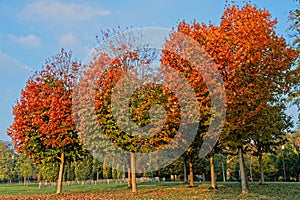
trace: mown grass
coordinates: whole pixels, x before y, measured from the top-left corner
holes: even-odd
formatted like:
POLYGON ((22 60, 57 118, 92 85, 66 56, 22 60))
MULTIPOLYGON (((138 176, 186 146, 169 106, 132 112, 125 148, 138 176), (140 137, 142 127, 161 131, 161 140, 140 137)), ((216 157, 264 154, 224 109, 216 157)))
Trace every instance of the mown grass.
POLYGON ((64 186, 62 195, 55 195, 56 188, 51 186, 45 188, 39 189, 37 184, 31 184, 27 186, 17 185, 0 185, 0 199, 79 199, 150 199, 216 199, 224 200, 227 199, 275 199, 288 199, 292 200, 296 199, 300 199, 300 183, 269 183, 266 185, 260 185, 256 183, 250 183, 249 186, 250 193, 245 195, 240 194, 241 188, 239 183, 219 183, 217 190, 210 189, 210 183, 200 183, 195 186, 197 187, 190 187, 181 183, 171 182, 165 183, 142 183, 138 184, 138 193, 134 194, 128 189, 126 184, 113 184, 83 185, 64 186))

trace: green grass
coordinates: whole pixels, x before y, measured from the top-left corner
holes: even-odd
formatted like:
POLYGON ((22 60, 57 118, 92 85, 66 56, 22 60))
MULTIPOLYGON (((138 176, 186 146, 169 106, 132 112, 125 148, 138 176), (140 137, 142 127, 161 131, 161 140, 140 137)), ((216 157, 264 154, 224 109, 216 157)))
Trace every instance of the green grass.
POLYGON ((219 189, 216 190, 210 189, 210 183, 201 183, 194 187, 190 187, 181 183, 171 182, 166 183, 142 183, 138 184, 138 193, 134 194, 128 189, 126 184, 113 184, 83 185, 63 186, 63 195, 55 195, 56 187, 51 186, 39 189, 37 184, 30 184, 29 186, 15 185, 0 185, 0 199, 78 199, 154 199, 223 199, 275 199, 300 199, 300 183, 269 183, 266 185, 260 185, 256 183, 250 183, 249 186, 250 193, 246 195, 240 194, 241 187, 239 183, 219 183, 218 185, 219 189))

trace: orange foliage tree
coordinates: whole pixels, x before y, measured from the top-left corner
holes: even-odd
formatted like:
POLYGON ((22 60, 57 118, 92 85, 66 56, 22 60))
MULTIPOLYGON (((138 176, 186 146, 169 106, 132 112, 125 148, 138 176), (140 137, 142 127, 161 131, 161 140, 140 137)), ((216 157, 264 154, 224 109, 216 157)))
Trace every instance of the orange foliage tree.
MULTIPOLYGON (((169 80, 171 86, 179 91, 183 85, 178 84, 178 77, 164 71, 162 66, 151 68, 151 65, 155 60, 158 53, 154 50, 143 44, 136 46, 132 44, 137 40, 139 42, 140 36, 134 33, 125 33, 124 38, 115 41, 108 38, 108 46, 101 49, 86 71, 84 71, 78 90, 78 94, 75 104, 78 113, 79 121, 78 125, 79 129, 79 135, 83 138, 83 143, 87 145, 101 156, 111 157, 110 162, 110 166, 115 162, 120 162, 130 166, 127 161, 129 155, 123 152, 130 152, 132 183, 132 190, 136 193, 135 171, 151 170, 158 170, 158 165, 162 166, 171 159, 176 159, 176 156, 168 155, 180 151, 180 144, 169 145, 175 137, 181 134, 179 126, 183 129, 187 130, 191 127, 197 128, 198 124, 193 124, 192 120, 187 122, 184 126, 180 124, 182 118, 194 118, 187 115, 195 113, 186 113, 182 114, 182 109, 189 110, 185 107, 190 107, 194 108, 198 104, 189 104, 189 102, 182 102, 185 106, 180 106, 177 95, 169 88, 164 84, 169 80), (168 149, 162 152, 170 159, 156 160, 160 155, 155 154, 162 149, 168 149), (159 77, 162 73, 167 73, 164 79, 159 77), (138 163, 139 169, 135 170, 135 162, 138 163), (118 103, 114 104, 114 99, 118 99, 118 103), (152 166, 146 165, 152 162, 152 166), (149 155, 148 159, 144 158, 149 155)), ((185 144, 184 139, 189 137, 184 135, 183 138, 179 143, 185 144)), ((183 93, 182 96, 190 96, 183 93)))
POLYGON ((267 107, 267 105, 275 102, 290 90, 291 85, 290 81, 295 73, 291 70, 291 66, 296 56, 295 52, 291 49, 287 47, 285 40, 277 35, 275 31, 276 20, 271 20, 270 13, 266 10, 259 10, 258 7, 247 4, 241 8, 234 5, 227 7, 222 16, 220 25, 216 26, 211 24, 208 26, 194 22, 192 25, 182 22, 178 25, 178 32, 184 33, 192 38, 202 45, 215 62, 224 82, 224 86, 226 90, 227 109, 226 124, 222 136, 226 144, 229 148, 238 150, 240 169, 241 169, 242 189, 242 193, 248 193, 248 189, 246 183, 246 176, 244 168, 243 151, 244 146, 247 142, 249 137, 252 133, 252 119, 267 107))
POLYGON ((76 158, 82 150, 75 128, 72 112, 72 104, 73 86, 79 66, 78 62, 72 61, 72 54, 63 50, 46 62, 46 67, 32 76, 28 81, 25 89, 21 93, 21 97, 17 104, 13 109, 14 119, 13 123, 8 130, 8 135, 12 138, 15 148, 18 153, 25 154, 39 165, 41 161, 50 162, 59 161, 60 165, 57 189, 57 194, 62 192, 63 171, 66 159, 76 158))

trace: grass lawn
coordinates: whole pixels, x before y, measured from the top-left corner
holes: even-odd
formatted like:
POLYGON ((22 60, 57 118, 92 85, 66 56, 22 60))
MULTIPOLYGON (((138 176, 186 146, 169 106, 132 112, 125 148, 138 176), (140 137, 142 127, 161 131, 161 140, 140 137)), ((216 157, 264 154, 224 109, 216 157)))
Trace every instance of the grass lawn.
POLYGON ((203 183, 197 184, 197 186, 192 188, 181 183, 171 182, 166 183, 142 183, 138 184, 138 193, 134 194, 128 189, 126 184, 109 184, 87 185, 83 186, 79 185, 67 186, 63 186, 63 195, 55 195, 56 188, 51 186, 45 188, 39 189, 37 184, 32 184, 28 186, 16 185, 0 185, 0 199, 65 199, 63 200, 72 199, 150 199, 198 199, 196 200, 205 199, 218 199, 222 200, 227 199, 283 199, 292 199, 290 200, 300 199, 300 183, 270 183, 261 186, 257 183, 250 183, 249 185, 250 193, 246 195, 241 195, 240 192, 241 188, 239 183, 218 183, 219 189, 215 190, 210 189, 210 183, 203 183))

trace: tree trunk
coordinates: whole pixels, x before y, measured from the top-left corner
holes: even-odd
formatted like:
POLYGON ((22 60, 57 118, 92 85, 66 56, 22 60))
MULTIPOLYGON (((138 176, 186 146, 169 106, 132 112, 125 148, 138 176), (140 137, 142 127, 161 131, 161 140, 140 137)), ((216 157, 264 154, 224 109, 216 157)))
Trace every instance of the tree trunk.
POLYGON ((247 194, 249 192, 247 186, 246 177, 245 168, 244 164, 243 151, 242 147, 238 147, 238 151, 239 161, 240 171, 242 190, 242 194, 247 194))
POLYGON ((215 173, 214 162, 214 156, 212 152, 210 155, 210 164, 211 178, 211 186, 213 189, 217 189, 215 177, 215 173))
POLYGON ((131 179, 131 170, 132 169, 128 168, 128 188, 132 188, 131 179))
POLYGON ((226 182, 226 177, 224 163, 223 158, 221 161, 222 169, 223 182, 226 182))
POLYGON ((42 186, 41 184, 42 178, 42 167, 41 166, 39 167, 38 178, 39 188, 43 187, 42 186))
POLYGON ((187 170, 186 161, 184 158, 183 162, 184 172, 184 183, 185 183, 189 182, 187 180, 187 170))
POLYGON ((253 164, 252 159, 252 152, 250 155, 250 181, 253 182, 253 178, 252 167, 252 162, 253 164))
POLYGON ((130 152, 131 162, 131 171, 132 187, 132 192, 136 193, 137 191, 136 175, 135 164, 135 156, 134 152, 130 152))
POLYGON ((63 193, 62 192, 62 188, 63 176, 65 161, 65 155, 64 151, 62 151, 60 161, 61 161, 60 165, 59 174, 57 185, 57 194, 63 193))
POLYGON ((191 159, 189 162, 190 177, 190 186, 193 187, 195 186, 194 181, 194 177, 193 179, 194 175, 193 170, 193 164, 191 159))
POLYGON ((28 185, 27 184, 26 180, 27 182, 26 178, 27 179, 25 175, 24 177, 24 186, 28 185))
POLYGON ((264 171, 263 167, 262 154, 261 150, 259 150, 259 159, 260 173, 260 184, 264 184, 264 171))

